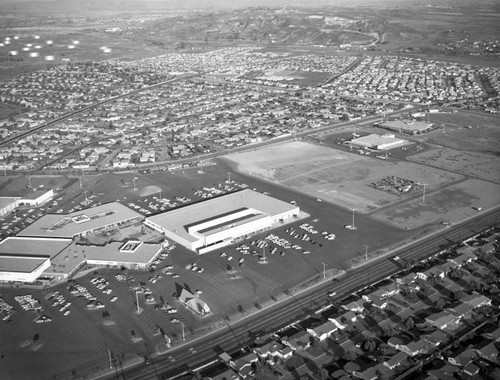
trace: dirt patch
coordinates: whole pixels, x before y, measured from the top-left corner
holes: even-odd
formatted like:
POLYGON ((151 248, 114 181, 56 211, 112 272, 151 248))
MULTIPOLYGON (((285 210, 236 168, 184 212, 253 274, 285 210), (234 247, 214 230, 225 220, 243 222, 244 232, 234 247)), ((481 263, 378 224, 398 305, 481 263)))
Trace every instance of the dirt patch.
POLYGON ((371 183, 379 181, 389 175, 399 176, 417 182, 424 183, 435 188, 451 182, 464 179, 461 175, 407 162, 374 159, 351 153, 303 142, 292 142, 284 144, 270 146, 258 150, 258 154, 254 151, 229 155, 229 159, 237 163, 239 171, 282 185, 347 208, 355 208, 362 212, 372 211, 395 202, 408 199, 408 195, 390 193, 370 187, 371 183))
POLYGON ((425 164, 470 176, 476 178, 490 181, 500 183, 500 172, 498 169, 500 166, 500 157, 475 152, 459 151, 454 149, 442 148, 417 154, 407 158, 411 161, 425 164))
POLYGON ((468 218, 476 216, 478 212, 475 208, 489 209, 498 206, 500 199, 500 186, 489 182, 472 179, 435 192, 428 192, 424 203, 422 198, 415 199, 377 212, 373 214, 375 218, 392 224, 396 226, 405 227, 412 229, 430 223, 437 223, 444 222, 456 223, 468 218))

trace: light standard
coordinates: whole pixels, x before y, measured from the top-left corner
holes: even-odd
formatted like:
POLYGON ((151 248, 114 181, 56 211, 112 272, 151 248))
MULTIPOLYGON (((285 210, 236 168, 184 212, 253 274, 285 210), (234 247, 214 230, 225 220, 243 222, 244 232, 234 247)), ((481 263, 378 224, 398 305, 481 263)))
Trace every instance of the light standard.
POLYGON ((262 247, 263 255, 263 257, 262 255, 259 261, 260 264, 267 264, 267 259, 265 253, 265 247, 262 247))
POLYGON ((423 186, 423 203, 425 203, 425 198, 426 186, 429 184, 422 184, 423 186))
POLYGON ((365 249, 365 260, 368 261, 368 246, 366 245, 364 245, 365 249))
POLYGON ((177 323, 181 324, 182 338, 183 341, 185 341, 185 329, 184 331, 185 326, 183 322, 179 320, 174 323, 177 323))
POLYGON ((130 290, 135 291, 136 299, 137 310, 137 314, 139 314, 143 311, 142 310, 139 305, 138 292, 142 289, 141 286, 134 286, 130 288, 132 289, 130 290))
POLYGON ((327 278, 326 277, 326 265, 323 261, 322 263, 323 267, 323 279, 327 278))

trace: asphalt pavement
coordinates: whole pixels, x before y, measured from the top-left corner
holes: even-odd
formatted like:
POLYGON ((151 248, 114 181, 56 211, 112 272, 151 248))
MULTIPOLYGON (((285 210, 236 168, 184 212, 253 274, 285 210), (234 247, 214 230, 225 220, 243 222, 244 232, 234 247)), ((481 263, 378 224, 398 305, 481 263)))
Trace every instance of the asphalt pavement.
MULTIPOLYGON (((223 351, 230 353, 234 352, 253 341, 256 336, 273 331, 283 326, 311 315, 322 306, 329 302, 327 292, 334 289, 337 293, 335 299, 339 300, 365 287, 391 275, 402 269, 400 266, 388 259, 387 255, 362 267, 351 270, 336 283, 330 281, 308 289, 300 293, 296 293, 286 299, 252 315, 234 322, 228 321, 226 326, 207 335, 173 348, 167 353, 152 360, 150 364, 143 364, 123 370, 118 373, 120 378, 131 380, 148 378, 172 378, 186 371, 192 370, 217 358, 218 354, 223 351)), ((405 260, 421 259, 432 255, 454 244, 459 241, 475 235, 490 227, 499 225, 500 207, 489 212, 485 212, 478 217, 456 225, 409 246, 393 252, 405 260)), ((114 372, 100 378, 107 379, 116 379, 118 375, 114 372)))

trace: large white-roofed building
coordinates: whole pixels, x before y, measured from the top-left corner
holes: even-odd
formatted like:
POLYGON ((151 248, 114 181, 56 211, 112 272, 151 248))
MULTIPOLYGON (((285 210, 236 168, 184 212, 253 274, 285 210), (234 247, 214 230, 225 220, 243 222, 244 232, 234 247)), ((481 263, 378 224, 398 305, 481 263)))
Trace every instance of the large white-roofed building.
POLYGON ((386 134, 382 135, 374 134, 369 135, 353 139, 349 141, 349 145, 380 150, 387 150, 402 146, 406 144, 406 140, 396 138, 394 134, 386 134))
POLYGON ((135 211, 117 202, 112 202, 107 204, 102 205, 64 215, 60 214, 49 214, 45 215, 18 233, 18 236, 43 237, 51 237, 72 238, 79 235, 83 235, 119 225, 134 220, 138 220, 144 217, 135 211))
POLYGON ((419 121, 411 120, 395 120, 391 121, 386 121, 379 124, 380 127, 385 128, 391 130, 397 131, 400 133, 405 133, 414 135, 415 134, 429 132, 432 128, 432 124, 419 121))
POLYGON ((162 245, 158 243, 146 243, 141 241, 131 240, 123 242, 112 242, 103 246, 83 245, 76 244, 71 238, 42 238, 20 237, 9 237, 0 242, 0 281, 34 282, 38 278, 62 280, 70 277, 86 264, 91 265, 117 267, 123 266, 132 269, 146 270, 162 250, 162 245))
POLYGON ((72 239, 53 239, 31 238, 8 237, 0 242, 0 281, 33 282, 51 268, 51 259, 63 251, 66 247, 72 243, 72 239))
POLYGON ((284 221, 293 217, 298 217, 300 212, 299 207, 254 191, 247 189, 204 201, 146 218, 144 223, 150 227, 165 234, 169 238, 186 247, 201 254, 232 244, 235 240, 269 228, 276 224, 284 221))

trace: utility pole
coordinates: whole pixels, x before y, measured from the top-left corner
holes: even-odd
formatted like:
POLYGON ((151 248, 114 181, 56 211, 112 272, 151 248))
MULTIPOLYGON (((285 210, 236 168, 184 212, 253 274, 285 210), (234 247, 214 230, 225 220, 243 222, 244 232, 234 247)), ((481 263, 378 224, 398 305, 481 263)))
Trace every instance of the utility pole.
POLYGON ((231 172, 228 172, 228 183, 231 183, 231 172))
POLYGON ((178 323, 181 324, 182 338, 183 341, 185 341, 185 329, 184 331, 185 326, 183 322, 179 320, 178 323))
POLYGON ((84 193, 85 199, 85 203, 89 203, 88 202, 87 194, 88 190, 85 190, 84 193))
POLYGON ((323 279, 327 278, 326 277, 326 265, 323 261, 322 263, 323 267, 323 279))
POLYGON ((28 181, 28 188, 32 189, 30 188, 32 188, 31 177, 29 176, 27 177, 28 181))
POLYGON ((263 264, 267 264, 267 259, 265 253, 265 247, 262 248, 263 254, 264 255, 260 258, 259 263, 263 264))
POLYGON ((364 245, 365 249, 365 260, 368 261, 368 246, 366 245, 364 245))
POLYGON ((429 184, 422 184, 423 186, 423 203, 425 203, 425 202, 426 186, 429 184))
POLYGON ((137 177, 135 177, 132 179, 133 185, 133 189, 136 190, 136 183, 137 177))

